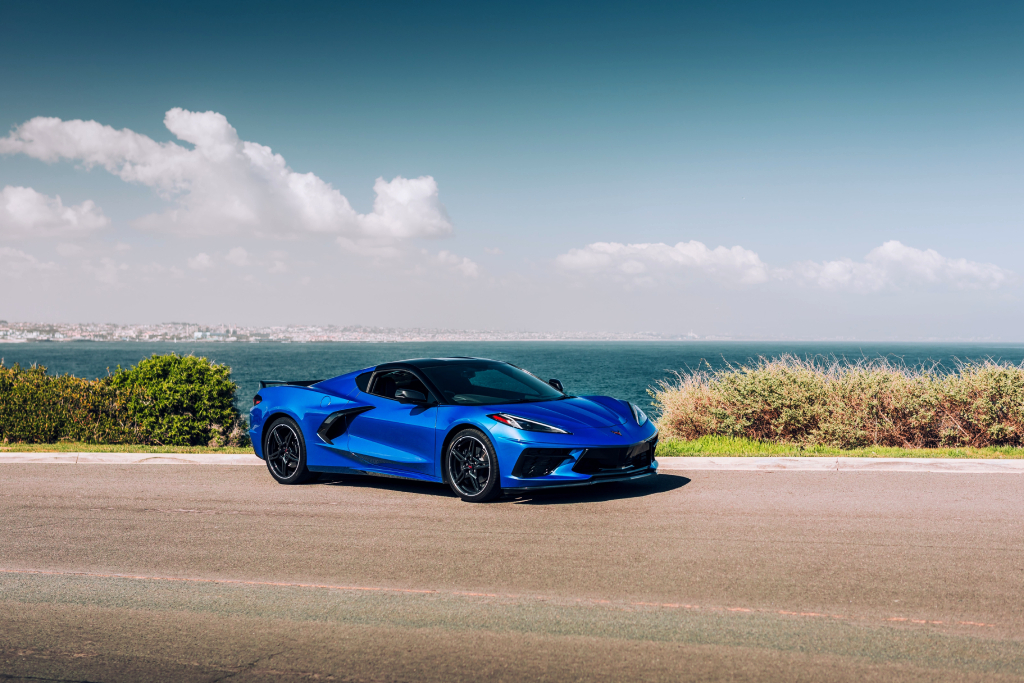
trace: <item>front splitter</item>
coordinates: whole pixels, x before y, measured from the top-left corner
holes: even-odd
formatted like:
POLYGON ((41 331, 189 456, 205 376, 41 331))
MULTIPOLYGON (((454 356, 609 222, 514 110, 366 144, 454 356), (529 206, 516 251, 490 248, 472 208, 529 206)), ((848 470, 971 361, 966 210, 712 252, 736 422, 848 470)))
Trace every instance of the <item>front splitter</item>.
POLYGON ((651 470, 637 474, 626 475, 619 477, 609 477, 593 479, 586 481, 543 485, 526 487, 502 488, 503 493, 517 493, 536 492, 544 490, 586 486, 605 483, 632 481, 649 477, 657 474, 657 470, 651 470))

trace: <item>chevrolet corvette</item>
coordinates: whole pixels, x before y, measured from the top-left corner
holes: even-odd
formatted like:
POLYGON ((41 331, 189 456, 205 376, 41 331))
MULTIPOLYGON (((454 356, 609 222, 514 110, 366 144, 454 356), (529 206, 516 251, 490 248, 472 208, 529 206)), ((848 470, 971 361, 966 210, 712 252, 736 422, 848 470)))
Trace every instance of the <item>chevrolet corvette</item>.
POLYGON ((379 365, 325 380, 262 381, 250 412, 250 434, 256 455, 264 460, 271 476, 281 484, 300 484, 324 473, 371 474, 446 483, 464 501, 483 502, 504 493, 637 479, 656 475, 657 428, 637 405, 607 396, 572 396, 556 378, 546 382, 513 364, 488 359, 459 357, 406 360, 379 365))

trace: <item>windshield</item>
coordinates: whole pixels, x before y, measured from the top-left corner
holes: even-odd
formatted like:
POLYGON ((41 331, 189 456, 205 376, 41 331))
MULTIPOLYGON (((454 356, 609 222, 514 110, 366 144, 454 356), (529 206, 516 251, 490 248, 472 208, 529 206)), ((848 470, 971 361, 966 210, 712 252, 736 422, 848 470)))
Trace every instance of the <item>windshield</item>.
POLYGON ((448 402, 461 405, 487 405, 546 401, 562 399, 565 395, 531 374, 508 364, 491 361, 458 361, 420 369, 443 395, 448 402))

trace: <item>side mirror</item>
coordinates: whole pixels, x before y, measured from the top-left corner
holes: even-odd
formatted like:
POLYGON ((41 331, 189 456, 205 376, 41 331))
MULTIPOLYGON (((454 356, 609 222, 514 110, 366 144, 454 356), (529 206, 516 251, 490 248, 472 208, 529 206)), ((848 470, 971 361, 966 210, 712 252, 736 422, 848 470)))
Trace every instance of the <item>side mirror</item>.
POLYGON ((427 402, 426 397, 423 393, 409 389, 397 389, 395 392, 395 397, 400 403, 411 404, 424 404, 427 402))
POLYGON ((548 379, 548 384, 560 392, 564 393, 564 389, 562 383, 557 379, 548 379))

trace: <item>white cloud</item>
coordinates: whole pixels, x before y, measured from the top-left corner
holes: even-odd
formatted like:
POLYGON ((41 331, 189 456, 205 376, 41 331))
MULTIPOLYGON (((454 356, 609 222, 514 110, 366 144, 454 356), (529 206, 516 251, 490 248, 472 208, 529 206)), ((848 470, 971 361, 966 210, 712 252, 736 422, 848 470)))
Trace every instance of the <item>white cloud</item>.
POLYGON ((931 249, 922 250, 907 246, 898 241, 888 241, 868 253, 862 262, 845 259, 823 262, 800 262, 788 268, 769 268, 755 252, 739 247, 710 249, 700 242, 692 241, 671 246, 663 244, 594 243, 558 256, 556 262, 565 270, 624 276, 635 282, 653 284, 655 277, 667 271, 689 268, 731 277, 744 284, 758 284, 773 280, 788 280, 828 289, 845 289, 864 292, 920 286, 941 285, 957 288, 998 288, 1013 280, 1013 273, 993 264, 948 258, 931 249))
POLYGON ((197 270, 210 269, 213 265, 212 259, 208 254, 201 252, 195 256, 187 259, 187 264, 190 269, 197 270))
POLYGON ((467 277, 471 277, 476 278, 479 274, 479 266, 467 257, 460 257, 447 251, 442 251, 437 254, 436 260, 440 264, 467 277))
POLYGON ((115 285, 119 283, 120 273, 129 269, 125 263, 117 264, 114 259, 108 257, 100 258, 100 262, 98 266, 94 265, 90 262, 83 263, 83 268, 95 277, 96 280, 104 284, 111 285, 115 285))
POLYGON ((502 254, 502 250, 499 248, 493 248, 485 247, 484 249, 485 253, 492 255, 498 255, 502 254))
POLYGON ((229 251, 225 258, 227 262, 238 267, 242 267, 250 265, 250 260, 248 251, 241 247, 235 247, 229 251))
POLYGON ((54 271, 59 268, 53 262, 41 262, 33 256, 22 251, 8 247, 0 247, 0 274, 12 277, 18 277, 31 272, 39 272, 54 271))
POLYGON ((75 256, 83 252, 84 248, 78 245, 70 243, 62 243, 57 244, 56 250, 60 256, 67 257, 75 256))
POLYGON ((365 238, 353 239, 348 237, 340 236, 335 241, 342 250, 356 255, 376 259, 395 259, 402 255, 403 251, 398 247, 393 239, 381 238, 365 238))
POLYGON ((956 288, 985 288, 994 289, 1008 283, 1012 278, 1012 273, 993 264, 948 258, 931 249, 922 250, 907 246, 893 239, 870 251, 862 262, 857 262, 847 259, 819 263, 807 262, 796 264, 793 271, 798 278, 824 288, 840 288, 858 291, 876 291, 889 288, 942 284, 956 288))
POLYGON ((150 282, 162 282, 168 276, 177 279, 181 279, 185 277, 185 271, 176 266, 168 266, 154 262, 137 266, 134 270, 139 273, 143 281, 150 282))
POLYGON ((593 243, 581 249, 574 249, 557 257, 556 262, 565 270, 591 272, 611 272, 629 276, 640 276, 650 272, 686 269, 694 269, 736 278, 743 283, 759 283, 768 280, 770 275, 769 269, 755 252, 737 246, 730 248, 722 246, 710 249, 700 241, 680 242, 673 246, 662 243, 625 244, 610 242, 593 243))
POLYGON ((163 197, 174 202, 174 208, 139 220, 139 226, 174 232, 214 234, 240 232, 272 235, 297 232, 337 233, 357 243, 364 240, 392 241, 415 237, 430 237, 448 234, 453 228, 438 195, 437 185, 433 177, 377 179, 373 187, 376 194, 372 213, 358 214, 340 192, 312 173, 297 173, 288 167, 283 157, 264 145, 241 140, 223 115, 215 112, 190 112, 176 107, 167 112, 163 123, 181 141, 192 144, 193 148, 173 142, 160 143, 128 129, 117 130, 94 121, 36 117, 18 126, 6 137, 0 139, 0 153, 21 153, 48 162, 65 159, 80 163, 87 168, 100 166, 121 179, 153 188, 163 197))
POLYGON ((108 225, 109 221, 100 209, 90 199, 78 205, 65 206, 59 196, 52 197, 38 192, 31 187, 7 186, 0 193, 0 234, 9 237, 47 237, 57 235, 68 237, 86 234, 108 225))

